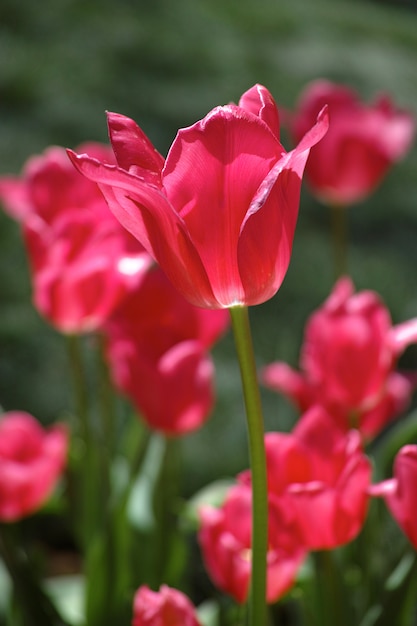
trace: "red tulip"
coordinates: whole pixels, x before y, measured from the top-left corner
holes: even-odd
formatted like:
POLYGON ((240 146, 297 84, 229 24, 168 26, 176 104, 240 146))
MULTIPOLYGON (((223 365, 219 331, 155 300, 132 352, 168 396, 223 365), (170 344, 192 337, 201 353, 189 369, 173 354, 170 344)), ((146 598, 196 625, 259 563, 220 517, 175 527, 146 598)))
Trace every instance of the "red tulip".
POLYGON ((162 585, 158 592, 152 591, 145 584, 137 590, 134 597, 132 626, 201 626, 196 614, 196 611, 188 597, 178 590, 162 585))
POLYGON ((327 116, 321 113, 316 124, 292 152, 286 153, 278 138, 278 121, 276 104, 266 88, 256 85, 242 96, 238 106, 231 104, 213 109, 205 118, 190 127, 180 130, 170 149, 165 163, 141 130, 132 120, 117 114, 109 114, 109 131, 117 163, 116 167, 101 162, 91 156, 69 153, 75 165, 85 176, 98 183, 111 209, 119 220, 144 246, 166 273, 176 288, 193 304, 207 308, 223 308, 238 305, 254 305, 271 298, 281 285, 289 263, 298 210, 301 179, 310 148, 322 138, 327 128, 327 116))
MULTIPOLYGON (((85 332, 97 329, 130 290, 136 286, 143 270, 150 262, 150 258, 137 241, 122 228, 110 212, 100 191, 96 185, 82 176, 71 166, 63 149, 55 147, 48 149, 43 155, 29 159, 21 178, 9 178, 0 180, 0 197, 11 215, 21 222, 31 265, 34 303, 39 312, 62 332, 71 333, 85 332)), ((97 144, 88 144, 81 146, 100 158, 108 161, 113 158, 109 149, 97 144)))
MULTIPOLYGON (((222 506, 218 509, 203 505, 200 511, 201 524, 199 534, 199 540, 206 568, 214 583, 223 591, 229 594, 239 603, 243 603, 247 600, 251 570, 251 488, 242 478, 242 483, 234 486, 230 489, 222 506)), ((298 571, 306 555, 298 530, 293 518, 291 506, 283 506, 281 502, 269 502, 267 573, 267 601, 273 603, 293 586, 298 571)))
POLYGON ((391 166, 405 155, 410 147, 414 136, 415 122, 410 112, 396 109, 390 98, 386 96, 381 97, 373 105, 366 105, 360 102, 356 93, 349 88, 323 80, 318 80, 307 86, 300 99, 298 108, 290 123, 290 128, 295 141, 299 140, 314 121, 317 114, 324 104, 328 104, 330 121, 329 131, 320 143, 312 148, 312 152, 306 168, 307 179, 314 193, 328 204, 343 207, 359 201, 369 195, 382 180, 391 166))
POLYGON ((407 406, 417 378, 394 371, 398 357, 409 344, 417 341, 417 318, 397 326, 392 326, 389 312, 375 292, 363 291, 355 294, 350 278, 344 277, 337 282, 331 295, 307 322, 300 361, 301 371, 297 372, 284 363, 274 363, 263 369, 262 378, 266 385, 289 396, 302 411, 316 404, 324 405, 344 431, 356 426, 368 438, 378 433, 386 423, 407 406))
POLYGON ((0 419, 0 520, 4 522, 12 522, 29 515, 38 510, 47 501, 63 471, 66 461, 68 442, 67 431, 60 425, 47 430, 43 429, 34 417, 24 412, 13 411, 4 414, 0 419))
POLYGON ((107 356, 112 377, 117 387, 130 398, 150 427, 170 435, 180 435, 200 427, 208 417, 214 403, 213 379, 215 370, 207 351, 226 329, 229 319, 227 312, 222 310, 214 311, 194 307, 177 292, 160 269, 155 267, 146 274, 142 283, 130 297, 126 299, 104 327, 107 338, 107 356))
POLYGON ((387 505, 392 515, 415 548, 417 549, 417 520, 416 516, 417 504, 417 445, 409 444, 400 449, 395 459, 394 466, 394 477, 371 487, 370 491, 371 495, 384 497, 387 505))
POLYGON ((332 420, 320 406, 311 409, 303 416, 291 434, 267 433, 265 438, 268 478, 268 490, 272 501, 274 497, 285 506, 293 506, 302 542, 307 549, 331 549, 351 541, 361 529, 366 515, 371 468, 369 461, 362 451, 360 438, 357 431, 352 431, 346 435, 333 425, 332 420))

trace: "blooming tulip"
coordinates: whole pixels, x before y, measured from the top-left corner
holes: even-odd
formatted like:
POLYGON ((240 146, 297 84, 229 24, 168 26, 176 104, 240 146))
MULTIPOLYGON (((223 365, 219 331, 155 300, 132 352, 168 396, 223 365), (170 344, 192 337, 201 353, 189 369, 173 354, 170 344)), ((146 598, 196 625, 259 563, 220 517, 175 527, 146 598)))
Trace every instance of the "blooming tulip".
MULTIPOLYGON (((223 504, 219 509, 207 506, 201 507, 200 514, 201 523, 199 533, 199 541, 207 570, 213 581, 221 590, 229 594, 239 603, 244 603, 247 599, 251 568, 251 504, 252 500, 250 486, 243 481, 230 488, 223 504)), ((306 555, 305 549, 301 541, 299 532, 292 513, 291 505, 283 506, 279 501, 269 501, 268 530, 267 579, 267 601, 271 603, 279 599, 294 583, 298 571, 306 555)))
POLYGON ((395 459, 394 466, 394 477, 371 487, 370 492, 372 496, 380 496, 384 498, 391 513, 405 534, 417 550, 417 520, 416 516, 417 504, 417 445, 409 444, 400 449, 395 459))
POLYGON ((386 423, 407 406, 415 383, 415 378, 394 371, 398 357, 409 344, 417 341, 417 318, 396 326, 392 326, 389 312, 375 292, 363 291, 355 294, 352 282, 348 277, 343 277, 336 284, 330 296, 307 322, 300 361, 301 371, 297 372, 284 363, 274 363, 263 369, 262 378, 266 385, 289 396, 302 412, 315 404, 322 404, 334 418, 342 429, 357 428, 367 437, 374 437, 386 423))
POLYGON ((351 541, 361 529, 366 515, 371 468, 369 461, 362 451, 360 437, 356 430, 344 435, 334 424, 331 418, 322 407, 316 406, 311 409, 301 418, 293 432, 288 434, 270 432, 265 435, 265 442, 267 459, 268 489, 271 501, 275 498, 285 507, 292 506, 300 533, 302 543, 308 549, 331 549, 351 541))
MULTIPOLYGON (((40 156, 33 157, 28 161, 21 178, 5 178, 0 180, 0 197, 11 216, 21 222, 31 267, 34 303, 39 312, 59 330, 66 333, 86 332, 98 329, 127 293, 136 287, 143 271, 152 260, 137 241, 122 228, 110 212, 100 191, 96 185, 82 176, 71 166, 63 149, 54 146, 40 156)), ((101 159, 112 160, 112 154, 109 149, 99 144, 87 144, 83 147, 101 159)))
POLYGON ((13 411, 4 414, 0 419, 0 520, 4 522, 12 522, 36 512, 47 501, 64 469, 68 444, 66 430, 61 426, 56 426, 48 430, 43 429, 39 423, 29 413, 13 411))
POLYGON ((211 346, 226 329, 229 319, 226 311, 220 310, 213 311, 194 307, 177 292, 160 269, 155 267, 146 274, 142 283, 130 297, 126 298, 104 327, 107 340, 107 356, 111 375, 117 387, 130 398, 150 427, 171 435, 180 435, 197 428, 207 419, 214 402, 213 382, 214 370, 208 351, 211 346))
POLYGON ((152 591, 145 584, 137 590, 134 597, 132 626, 200 626, 195 609, 188 597, 178 590, 162 585, 158 592, 152 591))
POLYGON ((75 165, 85 176, 98 183, 111 209, 120 221, 143 245, 164 270, 176 288, 193 304, 207 308, 220 308, 261 303, 272 297, 281 285, 289 263, 298 210, 301 179, 310 148, 327 132, 327 118, 325 113, 321 113, 316 124, 293 151, 286 153, 278 139, 278 115, 275 102, 265 86, 256 85, 242 96, 238 105, 231 104, 213 109, 205 118, 190 127, 179 130, 165 162, 138 126, 129 118, 111 113, 108 118, 110 136, 118 166, 112 166, 85 154, 69 153, 75 165))
POLYGON ((324 104, 328 104, 330 121, 329 131, 324 139, 312 148, 311 157, 306 167, 306 177, 314 193, 327 204, 341 207, 350 205, 361 200, 371 193, 382 180, 392 165, 403 157, 410 148, 414 135, 415 125, 413 117, 409 112, 396 109, 390 98, 384 95, 371 105, 362 104, 352 89, 323 80, 318 80, 307 86, 300 99, 297 111, 290 120, 290 129, 295 141, 299 140, 314 121, 317 114, 324 104))

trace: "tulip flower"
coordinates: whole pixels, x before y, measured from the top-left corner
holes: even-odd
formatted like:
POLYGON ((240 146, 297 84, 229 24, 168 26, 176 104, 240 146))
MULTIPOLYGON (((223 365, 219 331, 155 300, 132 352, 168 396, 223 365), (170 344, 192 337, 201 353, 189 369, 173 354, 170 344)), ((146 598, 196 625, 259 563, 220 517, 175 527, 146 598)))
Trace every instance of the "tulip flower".
POLYGON ((281 285, 288 267, 297 217, 302 175, 311 147, 319 141, 327 130, 327 115, 321 112, 316 123, 293 151, 287 153, 279 141, 277 107, 269 91, 260 85, 256 85, 242 96, 238 105, 231 104, 215 108, 202 120, 187 128, 179 130, 165 161, 134 121, 119 114, 109 113, 108 120, 110 137, 117 163, 115 167, 96 159, 91 155, 68 152, 74 164, 85 176, 98 184, 114 214, 125 228, 133 234, 162 268, 175 286, 192 304, 207 308, 221 308, 262 303, 272 297, 281 285))
POLYGON ((158 592, 152 591, 148 586, 143 585, 136 592, 134 597, 132 626, 201 626, 194 607, 186 595, 180 591, 163 584, 158 592))
POLYGON ((344 431, 357 427, 367 438, 373 437, 394 417, 400 413, 409 403, 417 377, 394 371, 398 358, 408 345, 417 341, 417 318, 393 327, 388 310, 374 291, 362 291, 355 294, 352 281, 347 277, 342 277, 336 284, 328 299, 309 319, 306 326, 300 360, 301 371, 295 371, 285 363, 275 362, 263 369, 262 380, 270 388, 288 395, 302 412, 316 404, 323 405, 344 431))
POLYGON ((46 430, 28 413, 16 411, 11 411, 0 416, 0 520, 4 522, 14 522, 35 512, 48 500, 65 467, 68 444, 67 430, 63 426, 58 425, 46 430))
MULTIPOLYGON (((251 504, 252 500, 250 487, 242 476, 242 481, 230 488, 222 506, 217 509, 210 506, 201 506, 200 519, 199 541, 207 571, 218 588, 229 594, 239 603, 243 603, 247 600, 249 582, 251 571, 251 504)), ((279 599, 293 585, 299 569, 306 555, 292 511, 291 504, 284 506, 279 501, 270 501, 268 517, 267 591, 267 602, 272 603, 279 599)))
POLYGON ((313 192, 326 204, 336 207, 343 207, 351 205, 365 198, 378 186, 388 172, 391 166, 405 156, 413 141, 415 130, 415 120, 410 112, 396 108, 390 97, 385 95, 370 105, 363 104, 353 89, 324 80, 317 80, 307 86, 300 98, 297 110, 290 118, 290 130, 295 142, 299 141, 314 121, 317 114, 325 103, 329 106, 330 129, 323 140, 312 148, 311 156, 306 167, 306 176, 313 192))
POLYGON ((369 461, 362 451, 359 433, 354 430, 345 435, 335 426, 331 418, 322 407, 316 406, 309 410, 299 421, 292 433, 288 434, 269 432, 265 437, 268 478, 268 488, 271 502, 276 498, 284 507, 292 506, 303 545, 309 550, 332 549, 351 541, 360 531, 366 517, 371 468, 369 461))
MULTIPOLYGON (((29 159, 20 178, 12 177, 0 179, 0 197, 11 216, 21 222, 31 268, 34 305, 41 314, 60 331, 66 333, 83 333, 98 329, 128 292, 136 287, 142 273, 152 260, 137 241, 122 228, 110 212, 98 187, 77 172, 68 161, 65 151, 58 147, 51 147, 42 155, 29 159)), ((86 149, 99 158, 109 161, 113 158, 110 149, 99 144, 87 144, 80 149, 86 149)))
POLYGON ((104 327, 107 347, 106 353, 112 379, 117 387, 128 396, 150 427, 170 435, 180 435, 200 427, 208 417, 214 402, 214 367, 207 351, 226 329, 230 320, 226 310, 207 310, 195 307, 185 300, 170 283, 160 268, 155 267, 148 271, 141 284, 119 307, 104 327))
POLYGON ((370 495, 383 497, 392 515, 398 524, 415 548, 417 549, 417 521, 416 517, 417 503, 417 445, 409 444, 400 449, 395 459, 394 466, 394 477, 372 486, 370 489, 370 495))

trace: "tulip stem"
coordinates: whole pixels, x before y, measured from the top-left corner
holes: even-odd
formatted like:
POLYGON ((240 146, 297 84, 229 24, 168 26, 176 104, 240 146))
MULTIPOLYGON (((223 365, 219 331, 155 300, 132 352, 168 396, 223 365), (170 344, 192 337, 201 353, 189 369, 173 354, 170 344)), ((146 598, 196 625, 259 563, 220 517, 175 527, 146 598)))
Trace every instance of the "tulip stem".
POLYGON ((74 409, 79 422, 79 434, 83 439, 87 447, 93 439, 89 418, 87 386, 85 376, 81 345, 81 338, 76 335, 66 335, 70 372, 71 370, 74 398, 74 409))
POLYGON ((236 348, 240 369, 244 399, 246 411, 252 483, 252 569, 249 608, 249 626, 265 626, 267 622, 266 595, 266 568, 268 517, 266 461, 265 452, 263 419, 260 393, 250 328, 248 307, 232 307, 230 312, 236 348))
POLYGON ((315 570, 315 580, 317 592, 317 600, 316 611, 319 626, 332 626, 335 624, 342 626, 353 623, 352 616, 350 615, 351 607, 346 600, 348 596, 347 591, 344 587, 343 574, 340 570, 337 560, 337 555, 335 551, 325 550, 312 552, 315 570))
POLYGON ((115 602, 115 586, 113 577, 116 570, 116 541, 112 507, 113 500, 112 487, 112 465, 115 448, 115 437, 116 433, 115 422, 115 406, 113 393, 105 351, 105 340, 103 335, 99 333, 96 337, 97 345, 97 367, 98 373, 97 386, 100 421, 97 451, 99 472, 100 472, 101 482, 99 511, 101 519, 104 542, 103 564, 107 572, 104 585, 104 591, 101 609, 103 618, 109 618, 109 623, 114 618, 115 602))
POLYGON ((79 453, 76 470, 77 489, 82 500, 74 504, 74 510, 81 508, 81 515, 76 515, 74 522, 79 533, 84 547, 88 547, 95 532, 96 508, 95 494, 97 489, 95 482, 96 470, 96 461, 94 455, 94 431, 91 422, 88 388, 88 383, 84 363, 81 337, 76 335, 68 335, 67 344, 70 372, 72 379, 74 399, 74 410, 78 421, 77 428, 77 437, 80 441, 79 453))

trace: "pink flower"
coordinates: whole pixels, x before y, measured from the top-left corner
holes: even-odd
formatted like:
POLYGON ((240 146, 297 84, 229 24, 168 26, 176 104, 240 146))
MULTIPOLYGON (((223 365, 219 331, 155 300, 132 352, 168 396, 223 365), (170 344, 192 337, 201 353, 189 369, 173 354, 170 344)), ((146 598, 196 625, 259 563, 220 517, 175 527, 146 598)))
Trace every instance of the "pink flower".
POLYGON ((107 357, 112 377, 117 387, 130 398, 150 427, 170 435, 180 435, 200 427, 208 417, 214 402, 213 380, 214 370, 208 351, 228 326, 229 318, 227 311, 223 310, 212 311, 194 307, 177 292, 160 269, 155 267, 146 274, 142 283, 130 297, 126 299, 104 327, 107 340, 107 357))
POLYGON ((117 114, 109 114, 109 131, 117 163, 116 168, 86 155, 69 154, 75 165, 85 176, 98 183, 116 217, 143 245, 166 273, 176 288, 193 304, 207 308, 223 308, 238 305, 254 305, 271 298, 279 288, 288 268, 297 216, 302 175, 311 146, 321 139, 327 128, 327 117, 322 112, 317 123, 292 152, 286 153, 278 139, 278 115, 275 102, 266 88, 256 85, 242 96, 238 106, 231 104, 213 109, 205 118, 190 127, 180 130, 170 149, 165 163, 138 126, 130 119, 117 114))
POLYGON ((65 467, 68 443, 67 431, 63 426, 59 425, 45 431, 34 417, 24 412, 13 411, 4 414, 0 419, 0 520, 4 522, 12 522, 36 512, 47 501, 53 490, 65 467))
POLYGON ((158 592, 154 592, 144 585, 137 590, 134 597, 132 626, 202 626, 198 620, 195 609, 188 597, 178 590, 162 585, 158 592))
MULTIPOLYGON (((202 507, 200 511, 201 524, 199 534, 199 541, 207 571, 218 588, 229 594, 239 603, 243 603, 247 600, 251 570, 251 497, 251 489, 242 476, 242 482, 234 486, 230 489, 222 506, 218 509, 207 506, 202 507)), ((270 501, 269 506, 267 570, 267 602, 272 603, 279 599, 294 583, 298 571, 306 555, 293 514, 291 506, 284 506, 278 501, 270 501)))
MULTIPOLYGON (((61 332, 70 333, 88 332, 98 328, 130 290, 136 287, 142 272, 150 262, 150 258, 137 241, 122 228, 110 212, 100 191, 96 185, 79 174, 70 164, 63 148, 51 147, 42 155, 29 159, 21 178, 5 178, 0 180, 0 197, 11 216, 22 223, 24 237, 29 257, 32 275, 34 304, 40 313, 61 332)), ((79 148, 88 150, 99 158, 109 161, 113 159, 111 150, 98 144, 87 144, 79 148)))
POLYGON ((268 478, 268 488, 271 502, 275 498, 282 503, 283 508, 291 506, 294 512, 302 542, 306 548, 312 550, 331 549, 351 541, 360 531, 366 517, 371 468, 369 461, 362 451, 359 433, 354 430, 345 435, 335 426, 331 418, 322 407, 316 406, 309 410, 300 420, 291 434, 275 433, 267 433, 265 438, 268 478))
POLYGON ((371 193, 387 173, 390 167, 407 153, 414 138, 415 122, 410 112, 396 109, 389 96, 382 96, 372 105, 362 104, 352 89, 323 80, 317 80, 307 86, 300 99, 297 112, 293 115, 290 126, 293 137, 297 143, 314 121, 317 114, 326 103, 329 107, 330 126, 325 138, 313 148, 306 169, 306 176, 314 193, 328 204, 341 207, 350 205, 361 200, 371 193))
POLYGON ((375 292, 363 291, 355 294, 352 282, 347 276, 337 282, 329 298, 308 320, 300 359, 301 372, 294 371, 288 365, 278 362, 267 366, 262 373, 262 380, 268 386, 289 396, 302 411, 316 404, 323 405, 344 431, 356 426, 366 437, 374 437, 386 423, 406 407, 410 399, 417 378, 394 371, 398 357, 409 344, 417 341, 417 318, 396 326, 392 326, 389 312, 375 292))
POLYGON ((417 445, 410 444, 401 448, 395 459, 394 466, 394 477, 371 487, 370 494, 374 496, 379 496, 383 497, 392 515, 398 524, 415 548, 417 549, 417 519, 416 515, 417 507, 417 445))

